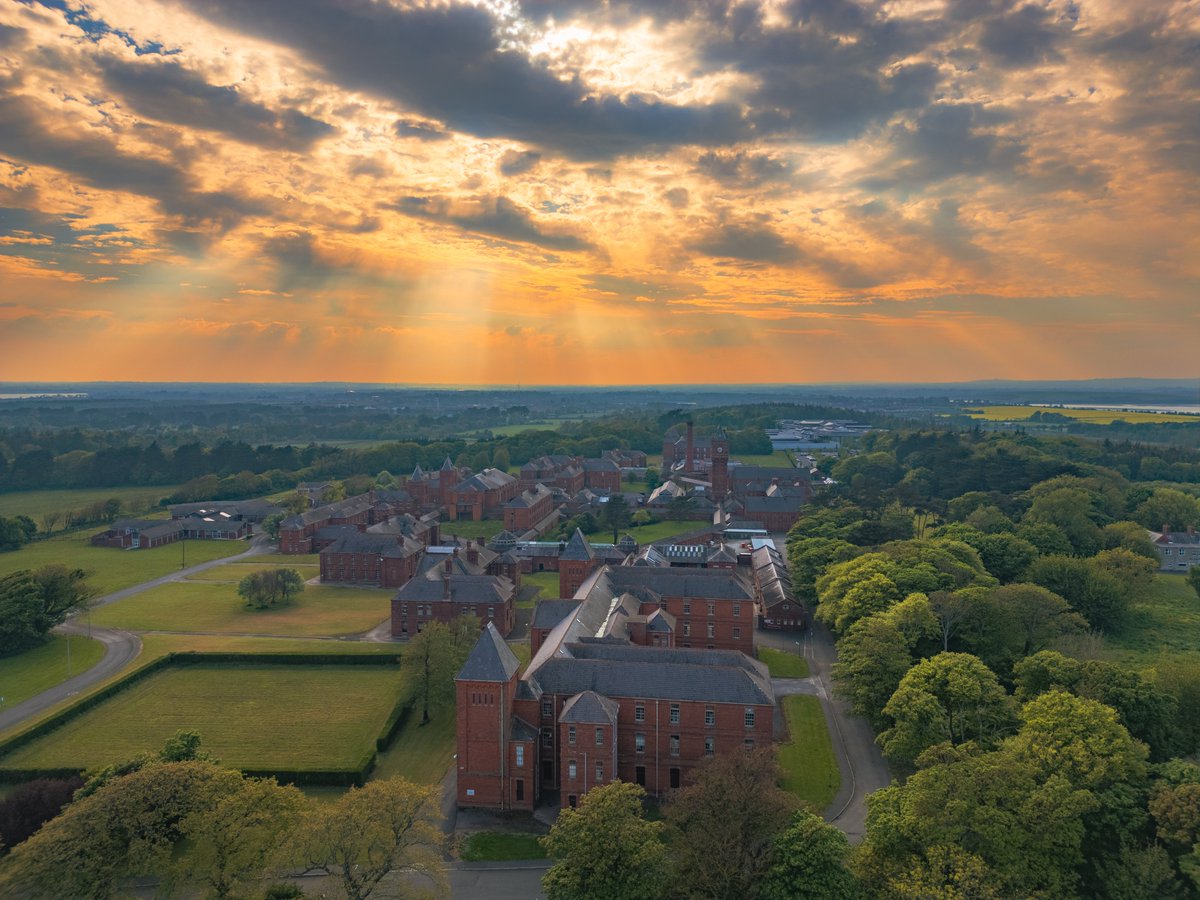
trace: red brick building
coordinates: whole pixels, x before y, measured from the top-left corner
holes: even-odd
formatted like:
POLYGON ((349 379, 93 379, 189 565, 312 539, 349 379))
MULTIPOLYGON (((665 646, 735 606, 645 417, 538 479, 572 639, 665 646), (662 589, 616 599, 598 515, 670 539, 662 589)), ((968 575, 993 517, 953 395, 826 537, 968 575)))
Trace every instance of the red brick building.
POLYGON ((500 518, 503 507, 518 494, 518 481, 513 476, 494 468, 487 468, 483 472, 470 476, 451 487, 448 493, 448 506, 451 519, 478 521, 488 518, 500 518))
POLYGON ((503 506, 504 529, 519 536, 531 530, 554 512, 555 506, 553 494, 548 488, 539 483, 515 496, 503 506))
POLYGON ((515 581, 515 563, 507 564, 501 556, 474 542, 469 542, 465 548, 431 548, 420 564, 416 575, 398 590, 391 603, 391 633, 394 638, 407 637, 418 633, 428 621, 448 622, 459 615, 475 616, 482 626, 492 623, 503 637, 510 632, 515 622, 515 599, 519 586, 515 581))
POLYGON ((761 546, 751 553, 751 565, 757 597, 759 621, 764 628, 784 630, 802 630, 808 626, 807 612, 803 604, 797 601, 786 562, 777 549, 771 546, 761 546))
POLYGON ((452 489, 464 477, 464 473, 453 465, 447 455, 439 471, 427 474, 418 464, 402 488, 409 494, 420 508, 450 507, 452 489))
POLYGON ((621 492, 621 468, 615 461, 605 458, 598 459, 583 459, 580 464, 584 472, 584 486, 589 489, 607 494, 613 494, 621 492))
POLYGON ((602 562, 593 549, 581 530, 577 528, 570 540, 558 555, 559 589, 559 597, 573 597, 587 578, 602 562))
POLYGON ((558 488, 571 497, 585 487, 585 473, 577 458, 565 455, 546 455, 529 461, 520 468, 520 486, 522 490, 529 489, 539 483, 552 488, 558 488))
POLYGON ((415 574, 425 546, 415 539, 402 535, 354 532, 342 536, 320 552, 320 579, 322 583, 337 583, 389 588, 397 588, 408 582, 415 574))

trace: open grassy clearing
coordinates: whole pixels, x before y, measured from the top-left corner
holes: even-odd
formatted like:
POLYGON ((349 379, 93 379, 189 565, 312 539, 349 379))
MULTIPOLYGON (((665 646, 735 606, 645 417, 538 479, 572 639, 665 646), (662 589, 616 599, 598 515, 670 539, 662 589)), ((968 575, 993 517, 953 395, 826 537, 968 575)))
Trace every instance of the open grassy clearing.
POLYGON ((0 759, 0 766, 16 768, 39 767, 98 767, 158 748, 180 728, 200 731, 205 748, 227 765, 244 769, 352 769, 372 747, 402 688, 403 676, 398 666, 335 666, 261 665, 239 666, 202 665, 171 668, 154 674, 49 733, 0 759))
POLYGON ((774 678, 803 678, 808 677, 810 673, 807 661, 801 656, 761 646, 758 650, 758 658, 768 666, 770 676, 774 678))
POLYGON ((539 842, 539 835, 527 833, 493 832, 478 832, 465 836, 459 848, 459 858, 465 861, 505 861, 539 859, 544 859, 546 855, 539 842))
POLYGON ((770 454, 731 454, 731 457, 745 465, 769 467, 793 467, 793 463, 787 452, 783 450, 777 450, 770 454))
POLYGON ((419 784, 439 784, 451 764, 456 748, 456 720, 454 708, 438 712, 427 725, 421 725, 419 711, 412 714, 387 751, 379 755, 376 766, 370 777, 374 780, 400 776, 419 784))
POLYGON ((535 573, 521 574, 521 585, 535 585, 542 591, 539 599, 557 599, 559 595, 560 578, 558 572, 550 571, 544 571, 535 573))
POLYGON ((990 421, 1016 421, 1025 420, 1036 413, 1054 413, 1089 424, 1105 425, 1117 420, 1133 423, 1178 422, 1189 422, 1200 425, 1200 417, 1173 413, 1138 412, 1134 411, 1025 406, 983 406, 963 409, 963 412, 974 418, 990 421))
POLYGON ((828 728, 819 698, 807 695, 789 695, 782 702, 790 737, 789 742, 776 745, 777 760, 783 772, 782 787, 795 795, 819 815, 832 801, 840 786, 840 776, 834 755, 828 728))
POLYGON ((530 645, 528 641, 516 641, 507 644, 521 664, 522 669, 529 663, 531 656, 530 649, 530 645))
POLYGON ((95 610, 91 616, 94 624, 136 631, 200 632, 285 635, 298 637, 355 634, 369 630, 389 616, 392 591, 323 586, 309 586, 288 605, 264 610, 250 609, 237 594, 235 585, 194 582, 177 582, 158 587, 95 610))
MULTIPOLYGON (((178 485, 147 487, 120 487, 26 491, 0 494, 0 516, 9 517, 17 515, 27 515, 42 527, 41 517, 49 513, 62 513, 79 510, 97 502, 102 502, 114 497, 123 501, 123 516, 131 516, 150 509, 158 509, 158 500, 176 492, 178 485)), ((62 529, 61 521, 56 527, 62 529)))
POLYGON ((104 654, 104 645, 100 641, 80 636, 52 635, 46 643, 16 655, 0 659, 0 708, 10 707, 89 669, 101 660, 104 654), (68 669, 68 645, 70 656, 68 669))
POLYGON ((476 521, 466 520, 442 521, 440 529, 440 533, 444 541, 455 534, 461 538, 489 539, 504 529, 503 521, 499 519, 476 521))
POLYGON ((1106 636, 1105 646, 1122 660, 1138 665, 1147 665, 1162 657, 1186 653, 1200 653, 1200 601, 1182 574, 1156 574, 1151 589, 1146 598, 1133 604, 1124 628, 1119 632, 1106 636))
MULTIPOLYGON (((693 531, 705 526, 705 522, 696 520, 684 521, 665 520, 646 525, 626 527, 620 531, 621 535, 628 533, 640 544, 647 544, 676 535, 693 531)), ((612 539, 612 530, 600 529, 587 535, 594 542, 611 543, 612 539)))
POLYGON ((319 565, 315 563, 297 563, 286 557, 256 558, 220 566, 187 576, 187 581, 215 582, 237 582, 254 572, 286 568, 294 569, 306 580, 320 575, 319 565))
POLYGON ((186 541, 186 551, 177 543, 150 549, 132 550, 92 547, 87 540, 98 531, 93 529, 29 544, 15 551, 0 554, 0 577, 22 569, 34 569, 53 564, 83 569, 90 573, 89 583, 102 595, 145 582, 180 570, 184 551, 188 566, 242 553, 249 547, 245 541, 186 541))

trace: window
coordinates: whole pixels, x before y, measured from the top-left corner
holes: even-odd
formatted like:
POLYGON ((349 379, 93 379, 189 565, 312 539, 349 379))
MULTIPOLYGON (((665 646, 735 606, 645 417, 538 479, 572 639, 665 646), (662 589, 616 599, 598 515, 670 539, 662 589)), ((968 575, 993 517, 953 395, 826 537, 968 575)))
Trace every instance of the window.
POLYGON ((402 616, 407 616, 408 612, 408 604, 404 602, 401 606, 401 612, 402 616))
POLYGON ((519 802, 524 800, 524 779, 517 779, 515 785, 516 795, 515 799, 519 802))
POLYGON ((711 639, 714 637, 714 625, 710 623, 707 626, 707 637, 711 639))
POLYGON ((683 626, 683 632, 684 636, 690 636, 691 633, 690 628, 690 622, 685 622, 683 626))
POLYGON ((674 734, 669 736, 669 751, 671 756, 678 756, 680 752, 680 735, 674 734))
POLYGON ((670 724, 679 724, 680 720, 680 705, 677 703, 672 703, 670 706, 669 720, 670 724))
POLYGON ((604 742, 604 729, 601 727, 595 727, 595 740, 596 746, 603 746, 604 742))
POLYGON ((669 775, 670 787, 673 789, 679 789, 681 782, 681 769, 674 767, 669 769, 669 775))
POLYGON ((515 748, 515 764, 517 768, 524 768, 525 748, 523 744, 517 744, 515 748))
POLYGON ((715 739, 711 737, 706 737, 704 742, 705 754, 706 756, 711 757, 715 755, 715 739))
POLYGON ((753 738, 746 738, 744 741, 744 745, 745 749, 749 750, 753 750, 755 746, 755 742, 753 738))
POLYGON ((683 605, 683 615, 690 615, 691 611, 691 604, 685 602, 683 605))
POLYGON ((732 631, 732 635, 733 639, 740 639, 741 635, 741 629, 738 627, 734 627, 732 631))
POLYGON ((732 614, 735 618, 740 616, 741 604, 739 603, 734 603, 732 606, 732 614))
POLYGON ((553 711, 553 707, 551 699, 543 699, 541 707, 542 718, 551 718, 553 711))
POLYGON ((645 735, 641 733, 637 733, 635 736, 635 752, 638 754, 645 754, 645 735))
POLYGON ((468 615, 469 611, 469 607, 466 605, 460 605, 460 613, 463 615, 468 615))
POLYGON ((542 730, 542 746, 546 748, 551 748, 553 745, 553 738, 552 731, 549 727, 542 730))
POLYGON ((572 760, 568 762, 568 779, 571 781, 575 781, 577 777, 577 766, 576 761, 572 760))
POLYGON ((568 743, 573 746, 576 742, 576 730, 575 725, 568 725, 568 743))
POLYGON ((603 771, 604 767, 602 761, 597 761, 595 765, 595 779, 596 783, 601 783, 604 778, 604 773, 603 771))
POLYGON ((635 722, 645 722, 645 707, 641 704, 637 704, 635 707, 635 722))
POLYGON ((705 712, 705 726, 715 726, 715 709, 712 707, 706 707, 705 712))
POLYGON ((755 723, 755 710, 752 708, 745 708, 744 713, 744 723, 746 728, 754 727, 755 723))
POLYGON ((487 609, 487 618, 494 618, 494 607, 490 606, 487 609))
POLYGON ((707 615, 710 617, 714 616, 716 607, 715 603, 707 603, 707 615))

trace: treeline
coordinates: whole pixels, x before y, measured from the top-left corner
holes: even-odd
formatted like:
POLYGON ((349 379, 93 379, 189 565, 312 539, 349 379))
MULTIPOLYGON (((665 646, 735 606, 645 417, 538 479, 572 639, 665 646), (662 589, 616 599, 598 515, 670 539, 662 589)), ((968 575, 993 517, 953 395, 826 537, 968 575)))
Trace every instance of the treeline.
POLYGON ((1193 897, 1200 888, 1200 768, 1191 762, 1200 748, 1200 667, 1183 659, 1164 659, 1151 669, 1106 658, 1104 640, 1128 628, 1133 607, 1152 592, 1159 561, 1147 528, 1200 526, 1200 499, 1177 490, 1133 483, 1130 447, 1015 435, 899 432, 868 437, 862 456, 839 460, 830 470, 839 483, 788 535, 789 556, 797 589, 837 638, 838 660, 833 672, 837 689, 872 726, 898 780, 870 798, 865 840, 843 863, 860 895, 876 897, 1193 897))

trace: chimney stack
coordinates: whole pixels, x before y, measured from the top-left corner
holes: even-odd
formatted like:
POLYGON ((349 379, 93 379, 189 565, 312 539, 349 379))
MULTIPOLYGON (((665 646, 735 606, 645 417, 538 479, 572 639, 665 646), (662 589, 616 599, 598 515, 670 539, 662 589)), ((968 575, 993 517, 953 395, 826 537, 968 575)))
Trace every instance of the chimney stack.
POLYGON ((443 567, 444 573, 448 577, 452 570, 452 560, 448 558, 444 562, 443 567))
POLYGON ((693 471, 694 449, 694 427, 693 423, 690 419, 686 424, 686 454, 684 471, 687 475, 693 471))
POLYGON ((1162 527, 1162 532, 1164 536, 1168 536, 1170 532, 1170 526, 1168 523, 1164 523, 1162 527))
POLYGON ((473 565, 477 564, 479 556, 478 552, 478 548, 473 539, 468 539, 467 550, 466 556, 469 563, 473 565))
POLYGON ((451 600, 451 579, 448 569, 443 575, 442 581, 443 583, 443 599, 447 601, 451 600))

